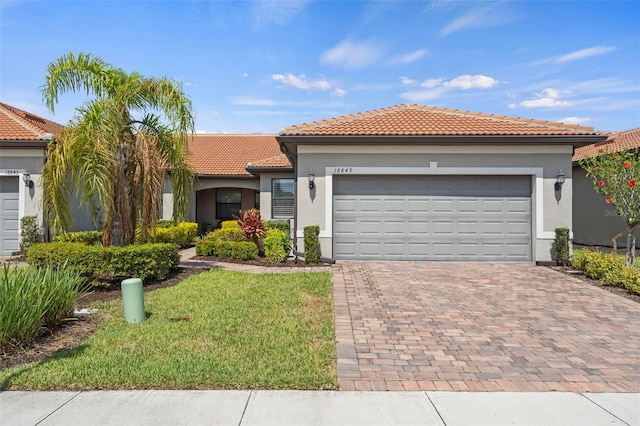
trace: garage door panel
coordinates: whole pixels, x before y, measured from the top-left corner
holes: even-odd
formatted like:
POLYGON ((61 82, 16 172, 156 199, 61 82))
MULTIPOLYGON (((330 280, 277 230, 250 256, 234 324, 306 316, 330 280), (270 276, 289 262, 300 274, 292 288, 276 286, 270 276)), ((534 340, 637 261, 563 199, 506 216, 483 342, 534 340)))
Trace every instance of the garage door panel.
POLYGON ((531 178, 527 176, 336 176, 334 181, 334 256, 338 259, 372 259, 419 260, 428 259, 451 260, 531 260, 531 178), (351 201, 355 207, 350 210, 342 207, 351 201))
POLYGON ((10 255, 14 252, 19 251, 19 237, 18 233, 19 229, 19 178, 14 176, 0 176, 0 255, 10 255))

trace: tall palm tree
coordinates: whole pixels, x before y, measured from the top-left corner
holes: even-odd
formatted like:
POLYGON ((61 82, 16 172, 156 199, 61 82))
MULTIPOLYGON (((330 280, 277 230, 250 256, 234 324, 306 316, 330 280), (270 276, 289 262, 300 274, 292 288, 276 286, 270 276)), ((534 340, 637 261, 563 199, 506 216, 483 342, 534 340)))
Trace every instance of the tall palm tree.
POLYGON ((98 207, 104 216, 102 241, 104 245, 124 245, 134 243, 136 224, 141 225, 143 241, 158 219, 165 177, 169 175, 172 182, 174 220, 182 219, 186 213, 195 176, 187 164, 189 134, 195 132, 191 101, 182 91, 180 83, 167 78, 144 77, 136 72, 129 73, 89 54, 68 53, 48 65, 45 84, 40 88, 47 107, 53 112, 59 96, 66 92, 85 91, 90 98, 76 112, 69 125, 49 146, 43 173, 43 187, 44 207, 48 222, 55 231, 68 230, 72 223, 69 201, 74 191, 95 213, 98 207))

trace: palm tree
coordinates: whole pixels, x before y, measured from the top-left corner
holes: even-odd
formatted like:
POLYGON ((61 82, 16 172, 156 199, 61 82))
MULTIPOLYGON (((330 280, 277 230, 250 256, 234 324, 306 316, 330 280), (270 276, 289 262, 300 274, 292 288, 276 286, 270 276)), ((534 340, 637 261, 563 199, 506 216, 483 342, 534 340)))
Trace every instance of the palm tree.
POLYGON ((45 84, 40 88, 47 107, 53 112, 59 96, 66 92, 85 91, 90 98, 76 110, 76 114, 67 127, 49 146, 43 173, 43 202, 48 223, 55 232, 68 230, 72 223, 69 201, 74 192, 95 213, 99 207, 104 217, 102 241, 104 245, 124 245, 134 243, 136 224, 141 226, 142 240, 146 240, 149 230, 156 225, 159 214, 165 177, 170 175, 173 192, 173 219, 178 220, 185 216, 195 176, 187 164, 189 135, 195 131, 190 99, 183 93, 180 83, 167 78, 142 77, 138 72, 129 73, 89 54, 68 53, 48 65, 45 84))

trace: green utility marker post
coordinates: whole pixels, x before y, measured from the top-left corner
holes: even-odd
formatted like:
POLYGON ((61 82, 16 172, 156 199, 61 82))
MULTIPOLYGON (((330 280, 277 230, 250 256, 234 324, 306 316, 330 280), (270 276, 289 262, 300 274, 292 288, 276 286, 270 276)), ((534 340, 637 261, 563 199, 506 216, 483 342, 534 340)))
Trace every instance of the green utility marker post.
POLYGON ((146 319, 146 315, 144 307, 143 284, 142 280, 138 278, 131 278, 122 281, 121 285, 122 291, 122 296, 125 320, 129 323, 141 323, 146 319))

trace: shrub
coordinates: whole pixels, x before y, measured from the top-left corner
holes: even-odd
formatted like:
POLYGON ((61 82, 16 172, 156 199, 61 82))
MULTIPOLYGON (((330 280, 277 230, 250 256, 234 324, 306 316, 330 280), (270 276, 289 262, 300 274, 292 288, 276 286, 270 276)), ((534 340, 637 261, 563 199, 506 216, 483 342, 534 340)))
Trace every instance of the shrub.
POLYGON ((228 220, 226 221, 222 221, 220 225, 220 229, 236 229, 241 230, 241 228, 237 221, 235 220, 228 220))
POLYGON ((235 229, 231 228, 221 228, 223 229, 218 229, 208 234, 205 239, 216 242, 231 241, 247 241, 246 237, 243 231, 239 228, 235 229))
POLYGON ((158 280, 166 278, 170 271, 176 268, 179 262, 179 255, 177 247, 173 244, 149 244, 131 245, 122 247, 114 246, 105 247, 97 245, 90 246, 80 243, 40 243, 32 245, 28 252, 27 260, 31 265, 43 267, 50 266, 56 268, 66 264, 77 272, 93 281, 98 280, 116 281, 124 278, 135 277, 143 279, 158 280))
POLYGON ((101 244, 102 235, 102 231, 83 231, 81 232, 70 232, 58 235, 53 238, 53 242, 65 242, 82 243, 90 245, 101 244))
POLYGON ((319 235, 319 226, 314 225, 304 227, 303 231, 304 235, 304 253, 305 263, 319 263, 320 252, 319 235))
POLYGON ((258 258, 258 248, 253 242, 245 241, 225 241, 216 245, 216 252, 219 257, 243 260, 250 260, 258 258))
POLYGON ((164 220, 159 220, 156 226, 162 228, 169 228, 177 225, 175 221, 171 220, 166 220, 162 219, 164 220))
POLYGON ((240 210, 239 214, 236 218, 239 225, 249 241, 253 242, 258 248, 260 254, 263 255, 264 253, 263 245, 262 241, 266 234, 267 224, 261 217, 259 209, 252 208, 244 211, 240 210))
MULTIPOLYGON (((157 227, 151 230, 148 237, 149 243, 172 243, 182 248, 187 247, 192 245, 197 235, 198 227, 197 223, 191 222, 182 222, 174 226, 162 227, 157 227)), ((140 231, 139 228, 136 232, 136 242, 140 244, 140 231)))
POLYGON ((215 256, 215 241, 203 239, 196 242, 196 256, 215 256))
POLYGON ((26 253, 31 244, 36 243, 40 240, 39 228, 37 222, 37 216, 33 215, 25 216, 20 219, 20 252, 22 255, 26 255, 26 253))
POLYGON ((288 223, 284 222, 266 221, 267 226, 267 230, 272 229, 277 229, 287 233, 289 235, 290 231, 290 227, 288 223))
POLYGON ((84 279, 76 272, 64 267, 56 268, 39 268, 32 266, 24 268, 10 268, 6 266, 0 271, 0 348, 13 345, 21 345, 31 342, 43 328, 52 329, 74 314, 75 302, 84 293, 84 279))
POLYGON ((570 250, 569 229, 565 227, 555 228, 555 247, 556 261, 558 265, 562 266, 566 266, 571 264, 570 254, 570 250))
POLYGON ((272 263, 279 263, 285 261, 290 249, 290 242, 288 233, 279 229, 271 228, 268 229, 264 240, 265 256, 268 261, 272 263))
POLYGON ((640 270, 634 267, 625 267, 625 256, 589 250, 579 249, 575 249, 573 256, 573 267, 584 272, 585 276, 613 285, 623 287, 640 295, 640 270))

